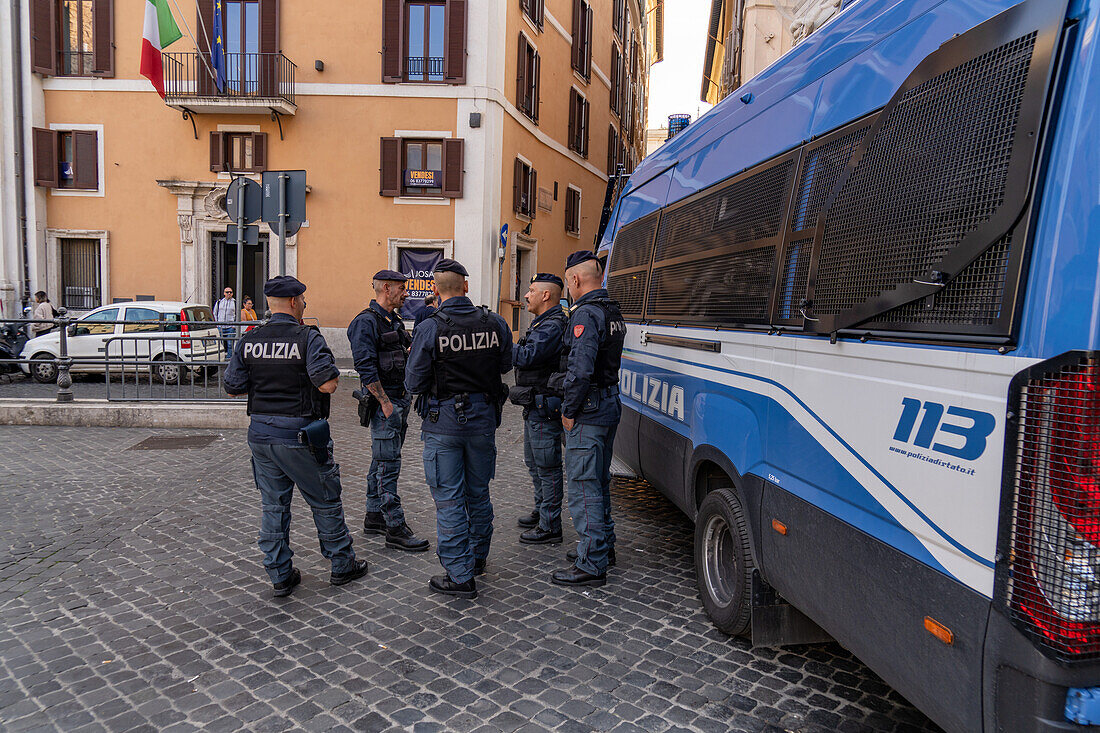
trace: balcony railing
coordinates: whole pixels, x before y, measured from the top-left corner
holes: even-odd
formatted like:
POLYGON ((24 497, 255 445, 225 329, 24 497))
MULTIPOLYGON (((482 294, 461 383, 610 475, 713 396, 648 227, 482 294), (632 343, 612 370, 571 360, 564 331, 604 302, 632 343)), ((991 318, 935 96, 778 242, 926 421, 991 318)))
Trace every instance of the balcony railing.
POLYGON ((240 109, 241 103, 258 102, 258 107, 271 108, 270 100, 279 100, 295 107, 295 81, 296 65, 280 53, 225 53, 225 89, 220 92, 211 73, 212 65, 209 58, 194 52, 171 52, 163 54, 165 95, 168 105, 185 105, 192 108, 198 100, 200 107, 222 106, 240 109))
POLYGON ((444 57, 407 57, 405 78, 410 81, 444 81, 445 75, 444 57))

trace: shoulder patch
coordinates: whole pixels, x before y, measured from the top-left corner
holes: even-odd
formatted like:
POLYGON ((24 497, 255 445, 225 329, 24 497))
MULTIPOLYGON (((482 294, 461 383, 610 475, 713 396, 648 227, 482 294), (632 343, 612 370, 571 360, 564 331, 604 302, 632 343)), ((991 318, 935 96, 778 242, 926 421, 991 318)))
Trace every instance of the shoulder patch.
POLYGON ((583 333, 586 327, 582 324, 576 324, 573 329, 573 333, 575 338, 579 338, 583 333))

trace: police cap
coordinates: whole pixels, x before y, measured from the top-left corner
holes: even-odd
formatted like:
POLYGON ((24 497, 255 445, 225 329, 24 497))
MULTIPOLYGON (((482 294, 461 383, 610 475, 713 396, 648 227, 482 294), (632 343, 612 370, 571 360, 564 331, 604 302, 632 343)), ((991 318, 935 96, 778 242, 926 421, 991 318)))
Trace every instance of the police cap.
POLYGON ((305 292, 306 286, 294 277, 282 275, 274 277, 268 280, 265 284, 263 290, 265 296, 272 297, 285 298, 294 297, 305 292))
POLYGON ((465 267, 455 260, 448 258, 443 258, 434 267, 433 272, 454 272, 464 277, 468 277, 468 272, 465 267))
POLYGON ((540 282, 544 282, 553 284, 563 289, 564 284, 562 279, 556 275, 549 273, 539 273, 532 277, 531 283, 540 282))
POLYGON ((386 269, 378 271, 374 276, 372 280, 383 281, 406 282, 409 278, 397 271, 386 269))
POLYGON ((599 261, 595 253, 590 250, 581 250, 573 253, 568 256, 566 267, 567 270, 589 260, 599 261))

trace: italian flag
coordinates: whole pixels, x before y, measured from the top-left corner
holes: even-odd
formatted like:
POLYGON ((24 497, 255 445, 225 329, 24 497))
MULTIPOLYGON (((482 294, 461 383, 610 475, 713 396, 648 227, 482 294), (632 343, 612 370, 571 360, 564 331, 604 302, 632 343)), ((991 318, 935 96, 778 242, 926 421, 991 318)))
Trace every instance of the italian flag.
POLYGON ((162 49, 183 37, 167 5, 167 0, 146 0, 140 68, 140 74, 148 78, 163 100, 164 96, 162 49))

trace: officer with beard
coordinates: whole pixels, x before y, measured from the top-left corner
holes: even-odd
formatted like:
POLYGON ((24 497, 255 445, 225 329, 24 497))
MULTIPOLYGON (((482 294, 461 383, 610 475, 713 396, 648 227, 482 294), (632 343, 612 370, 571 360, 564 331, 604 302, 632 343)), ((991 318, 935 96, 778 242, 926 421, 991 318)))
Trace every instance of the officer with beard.
POLYGON ((359 392, 361 424, 370 427, 372 460, 367 479, 364 532, 368 534, 385 534, 386 547, 413 552, 428 551, 430 542, 416 536, 407 525, 397 488, 401 465, 401 452, 407 430, 410 402, 403 384, 407 352, 411 339, 398 312, 407 297, 405 276, 393 270, 381 270, 372 278, 376 298, 351 321, 347 333, 363 391, 359 392))
POLYGON ((488 486, 495 473, 496 453, 495 435, 506 393, 500 377, 511 369, 511 331, 503 319, 484 306, 475 307, 467 296, 467 270, 453 259, 442 259, 434 269, 433 291, 441 300, 438 310, 416 327, 406 371, 405 388, 416 396, 417 413, 422 419, 423 454, 426 479, 437 507, 437 553, 446 574, 430 578, 429 589, 433 592, 465 598, 477 598, 474 576, 484 572, 493 530, 493 512, 488 486))
POLYGON ((231 396, 248 395, 249 439, 254 477, 261 496, 262 509, 259 545, 265 556, 264 563, 276 597, 288 596, 301 581, 300 571, 293 567, 289 536, 291 498, 295 483, 311 508, 323 556, 331 560, 331 585, 342 585, 367 574, 367 561, 357 561, 343 513, 339 467, 334 461, 333 445, 328 436, 329 395, 337 389, 339 374, 331 351, 316 327, 302 325, 306 286, 292 276, 277 276, 263 286, 272 314, 268 322, 248 332, 239 340, 224 374, 224 387, 231 396))

